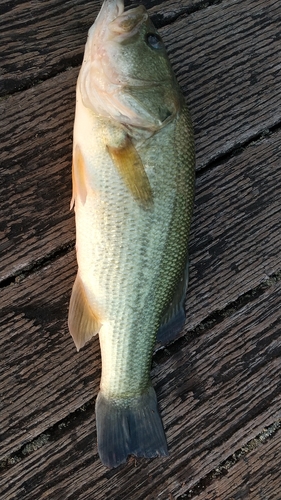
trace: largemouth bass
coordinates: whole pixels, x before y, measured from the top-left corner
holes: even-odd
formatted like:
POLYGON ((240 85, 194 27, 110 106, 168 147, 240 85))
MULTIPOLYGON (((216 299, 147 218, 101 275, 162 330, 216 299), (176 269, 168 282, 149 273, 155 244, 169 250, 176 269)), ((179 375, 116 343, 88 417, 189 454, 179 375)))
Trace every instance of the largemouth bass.
POLYGON ((101 460, 107 467, 115 467, 126 461, 128 455, 148 457, 165 456, 168 452, 162 422, 158 412, 156 396, 150 380, 151 361, 156 338, 163 342, 170 340, 182 326, 185 318, 184 306, 188 277, 188 239, 193 203, 194 179, 194 146, 191 122, 185 103, 168 59, 162 39, 149 18, 146 10, 142 5, 125 12, 123 0, 105 0, 94 25, 90 28, 82 66, 78 77, 73 152, 73 203, 75 207, 78 272, 73 288, 69 309, 69 329, 78 350, 94 335, 99 333, 102 361, 100 389, 96 402, 96 417, 98 448, 101 460))

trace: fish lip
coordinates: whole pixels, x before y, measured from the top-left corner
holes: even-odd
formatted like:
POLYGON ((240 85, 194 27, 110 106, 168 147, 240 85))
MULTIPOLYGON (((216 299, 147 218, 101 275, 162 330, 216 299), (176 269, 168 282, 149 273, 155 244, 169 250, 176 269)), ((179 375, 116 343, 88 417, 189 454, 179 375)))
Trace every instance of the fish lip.
POLYGON ((97 38, 103 39, 110 23, 123 14, 124 10, 124 0, 104 0, 101 8, 95 21, 91 27, 88 32, 88 38, 99 37, 97 38))
POLYGON ((103 45, 104 44, 113 42, 120 43, 136 34, 140 28, 149 18, 146 8, 142 5, 136 7, 125 11, 124 4, 124 0, 104 0, 100 11, 94 23, 88 31, 88 42, 86 45, 86 50, 84 56, 84 61, 86 62, 95 59, 97 53, 104 54, 103 45))
POLYGON ((103 22, 107 24, 111 22, 118 17, 124 13, 124 0, 104 0, 104 1, 96 19, 95 24, 99 24, 103 23, 103 22))
POLYGON ((104 42, 116 39, 115 40, 120 43, 122 40, 130 37, 137 33, 141 25, 146 22, 149 17, 145 7, 141 5, 129 10, 125 10, 123 0, 104 0, 104 2, 94 24, 90 29, 88 33, 88 37, 93 39, 95 37, 104 42))
POLYGON ((139 5, 139 6, 124 12, 120 14, 113 20, 109 23, 108 27, 112 35, 116 37, 117 35, 119 43, 123 39, 130 37, 137 33, 141 25, 147 21, 148 17, 148 13, 143 5, 139 5))

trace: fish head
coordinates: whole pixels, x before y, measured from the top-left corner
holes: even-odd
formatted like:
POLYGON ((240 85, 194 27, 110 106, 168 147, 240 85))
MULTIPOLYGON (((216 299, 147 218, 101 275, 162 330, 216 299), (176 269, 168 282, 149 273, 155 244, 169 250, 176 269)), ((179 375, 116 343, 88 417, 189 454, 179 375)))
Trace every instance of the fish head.
POLYGON ((177 83, 167 55, 165 47, 160 35, 152 23, 144 6, 141 5, 128 11, 124 10, 124 0, 105 0, 94 25, 90 28, 86 45, 84 59, 78 81, 83 104, 98 115, 112 120, 128 127, 135 127, 150 130, 154 132, 172 120, 179 110, 181 99, 177 83))

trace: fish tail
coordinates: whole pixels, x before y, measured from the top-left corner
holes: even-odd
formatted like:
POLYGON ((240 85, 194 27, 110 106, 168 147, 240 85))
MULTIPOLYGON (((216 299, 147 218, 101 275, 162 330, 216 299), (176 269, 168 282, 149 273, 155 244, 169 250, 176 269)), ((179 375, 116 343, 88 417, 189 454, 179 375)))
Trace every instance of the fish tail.
POLYGON ((114 468, 126 461, 128 455, 150 458, 168 455, 167 444, 161 418, 158 412, 156 395, 154 390, 151 386, 147 392, 133 399, 121 401, 119 400, 108 399, 100 392, 97 397, 96 404, 96 418, 98 449, 101 460, 104 465, 110 468, 114 468))

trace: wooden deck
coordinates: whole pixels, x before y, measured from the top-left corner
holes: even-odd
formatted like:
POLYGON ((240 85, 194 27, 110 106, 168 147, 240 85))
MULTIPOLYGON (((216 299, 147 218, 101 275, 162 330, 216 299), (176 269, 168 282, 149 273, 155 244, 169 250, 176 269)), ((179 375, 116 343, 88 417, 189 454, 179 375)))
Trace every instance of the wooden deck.
POLYGON ((1 157, 0 206, 0 332, 0 420, 1 448, 0 499, 101 500, 105 499, 281 500, 281 463, 281 262, 281 12, 279 0, 158 0, 144 1, 163 37, 193 117, 197 152, 197 182, 195 208, 190 244, 191 276, 186 302, 187 315, 185 329, 177 341, 154 354, 152 373, 168 441, 170 455, 167 459, 133 460, 114 470, 103 468, 97 454, 94 403, 99 384, 100 360, 98 338, 77 354, 67 328, 67 310, 72 285, 76 272, 74 215, 68 210, 71 194, 71 155, 76 81, 88 29, 94 20, 100 5, 97 0, 47 0, 40 2, 2 0, 0 7, 1 55, 0 75, 1 157))

